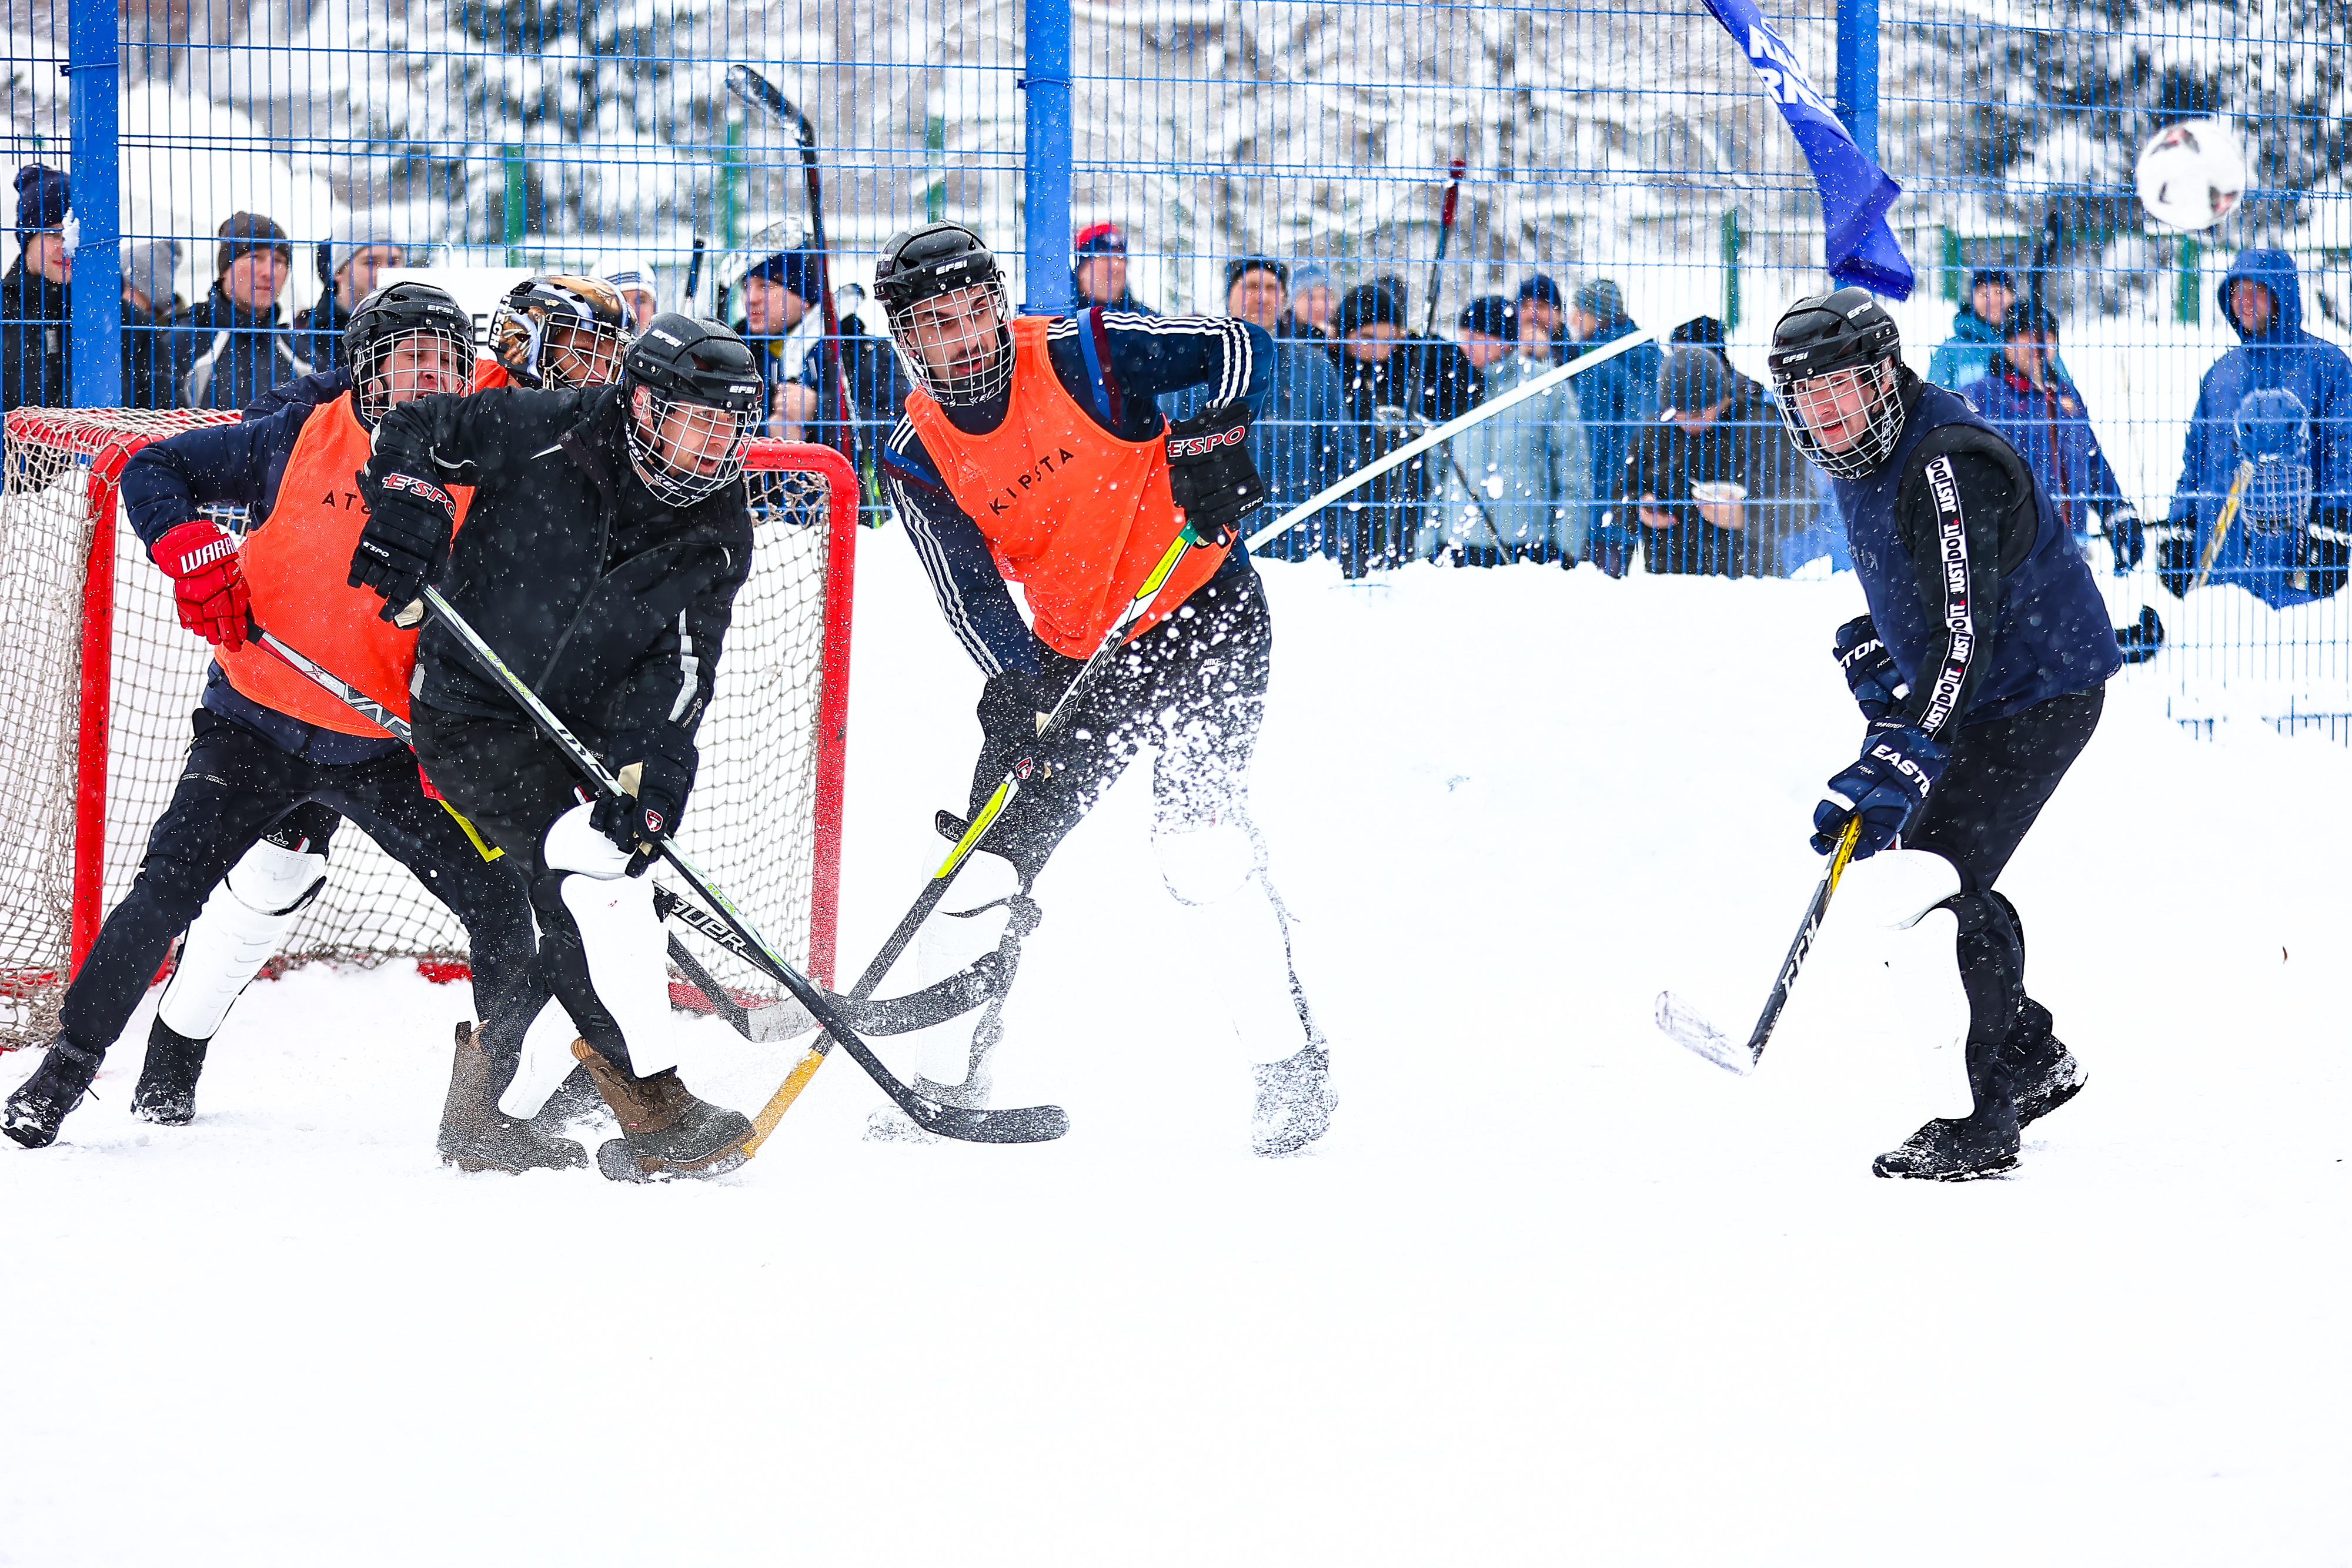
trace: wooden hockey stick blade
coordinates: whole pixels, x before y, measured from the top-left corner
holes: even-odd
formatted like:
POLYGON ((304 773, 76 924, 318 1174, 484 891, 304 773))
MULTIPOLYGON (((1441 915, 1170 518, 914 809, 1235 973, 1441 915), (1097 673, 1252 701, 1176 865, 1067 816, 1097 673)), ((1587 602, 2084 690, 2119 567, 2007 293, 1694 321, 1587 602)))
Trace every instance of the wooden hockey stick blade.
POLYGON ((1672 991, 1661 991, 1655 1000, 1655 1020, 1658 1028, 1677 1043, 1712 1063, 1741 1077, 1751 1074, 1756 1062, 1746 1049, 1732 1040, 1672 991))

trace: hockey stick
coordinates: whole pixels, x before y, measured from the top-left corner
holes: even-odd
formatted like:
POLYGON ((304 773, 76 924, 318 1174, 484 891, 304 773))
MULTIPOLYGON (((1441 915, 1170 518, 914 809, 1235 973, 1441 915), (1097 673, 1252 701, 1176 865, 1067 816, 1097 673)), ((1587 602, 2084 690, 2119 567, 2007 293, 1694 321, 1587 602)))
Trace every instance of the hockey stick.
POLYGON ((689 316, 695 314, 698 308, 698 297, 699 279, 704 262, 707 241, 703 235, 696 235, 693 239, 690 265, 685 286, 685 297, 689 316))
MULTIPOLYGON (((1060 1137, 1067 1131, 1067 1114, 1053 1105, 1004 1110, 976 1110, 947 1106, 919 1094, 895 1077, 843 1019, 823 991, 783 959, 665 833, 653 841, 656 852, 693 887, 741 943, 743 954, 779 981, 919 1127, 940 1135, 983 1143, 1034 1143, 1060 1137)), ((617 779, 575 737, 434 587, 426 587, 422 597, 445 627, 464 643, 478 663, 526 712, 534 725, 607 800, 625 795, 617 779)), ((748 1156, 762 1138, 756 1133, 743 1146, 748 1156)))
POLYGON ((840 327, 829 272, 829 256, 824 235, 821 173, 813 123, 766 78, 744 64, 730 65, 726 78, 730 89, 797 131, 803 165, 811 229, 811 242, 817 263, 819 302, 824 330, 826 371, 834 392, 838 432, 835 444, 855 466, 857 455, 848 389, 842 363, 840 327))
POLYGON ((2253 474, 2255 465, 2250 458, 2241 462, 2213 530, 2200 559, 2197 573, 2189 587, 2195 589, 2204 587, 2241 506, 2244 492, 2253 474))
POLYGON ((1757 1066, 1789 998, 1798 974, 1811 952, 1832 895, 1858 842, 1861 824, 1859 815, 1850 820, 1839 840, 1828 867, 1809 904, 1798 934, 1777 973, 1775 984, 1746 1047, 1739 1047, 1671 992, 1660 992, 1654 1007, 1657 1026, 1683 1046, 1732 1072, 1746 1075, 1757 1066))
POLYGON ((1255 550, 1366 483, 1463 432, 1624 352, 1654 340, 1654 332, 1641 329, 1593 352, 1557 367, 1496 399, 1433 429, 1374 462, 1358 469, 1297 505, 1247 538, 1244 548, 1255 550))
POLYGON ((1465 158, 1457 157, 1450 161, 1449 181, 1442 206, 1441 230, 1433 267, 1423 338, 1431 338, 1433 334, 1442 285, 1442 267, 1454 225, 1460 184, 1466 166, 1465 158))

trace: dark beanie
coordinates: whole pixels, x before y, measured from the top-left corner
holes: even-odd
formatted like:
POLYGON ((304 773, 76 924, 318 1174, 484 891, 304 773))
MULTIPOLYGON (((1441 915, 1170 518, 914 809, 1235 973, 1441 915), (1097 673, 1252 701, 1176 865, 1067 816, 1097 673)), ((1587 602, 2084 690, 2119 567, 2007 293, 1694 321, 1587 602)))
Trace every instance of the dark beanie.
POLYGON ((240 256, 264 249, 276 251, 289 267, 292 261, 292 247, 284 231, 271 218, 240 211, 220 225, 216 277, 226 273, 240 256))
POLYGON ((1517 337, 1516 312, 1511 302, 1498 295, 1483 297, 1475 300, 1458 314, 1456 324, 1461 330, 1478 332, 1497 339, 1511 340, 1517 337))
POLYGON ((2000 325, 2002 341, 2007 342, 2032 331, 2054 342, 2059 335, 2057 319, 2054 315, 2042 307, 2030 303, 2018 303, 2006 311, 2000 325))
POLYGON ((68 176, 64 173, 37 163, 21 167, 15 182, 18 193, 16 226, 20 242, 31 233, 59 228, 65 222, 70 201, 68 176))
POLYGON ((1669 335, 1672 343, 1691 345, 1720 350, 1725 347, 1726 336, 1722 321, 1711 316, 1701 316, 1684 322, 1675 328, 1669 335))
POLYGON ((1240 278, 1254 270, 1271 273, 1286 290, 1289 283, 1289 272, 1286 265, 1272 258, 1254 256, 1236 258, 1229 262, 1225 270, 1225 287, 1228 294, 1240 278))
POLYGON ((1564 297, 1557 281, 1546 275, 1537 274, 1531 276, 1521 284, 1517 293, 1517 300, 1523 303, 1530 300, 1558 308, 1564 308, 1565 303, 1564 297))
POLYGON ((807 251, 784 251, 772 254, 748 269, 746 276, 779 284, 807 304, 817 304, 819 290, 814 254, 807 251))
POLYGON ((1709 349, 1685 345, 1674 348, 1666 355, 1661 367, 1659 389, 1660 405, 1663 412, 1695 413, 1710 409, 1722 402, 1731 391, 1728 370, 1722 360, 1709 349))
POLYGON ((1390 288, 1378 281, 1359 286, 1349 290, 1342 298, 1337 317, 1338 330, 1341 337, 1353 336, 1365 325, 1381 321, 1402 329, 1405 306, 1390 288))

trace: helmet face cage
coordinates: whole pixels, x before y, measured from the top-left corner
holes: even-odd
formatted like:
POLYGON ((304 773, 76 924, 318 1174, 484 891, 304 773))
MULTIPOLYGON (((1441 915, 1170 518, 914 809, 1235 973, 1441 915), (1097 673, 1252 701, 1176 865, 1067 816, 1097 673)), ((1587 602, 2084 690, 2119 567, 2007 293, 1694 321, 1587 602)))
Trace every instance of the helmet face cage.
POLYGON ((497 358, 517 382, 530 387, 560 390, 605 384, 619 378, 622 355, 629 340, 623 304, 615 289, 597 280, 559 276, 529 280, 503 299, 491 320, 491 339, 497 358))
POLYGON ((466 396, 473 391, 475 354, 470 334, 462 336, 450 327, 431 324, 375 333, 363 345, 352 365, 360 419, 373 427, 394 405, 421 392, 466 396), (424 369, 416 363, 418 351, 438 348, 446 366, 455 368, 455 374, 437 373, 434 386, 419 389, 424 369))
POLYGON ((944 407, 969 406, 1002 397, 1011 382, 1013 361, 1010 304, 1000 272, 982 281, 886 307, 888 329, 904 366, 918 386, 944 407), (946 361, 935 369, 926 348, 946 361))
POLYGON ((1804 376, 1774 375, 1783 423, 1804 455, 1835 477, 1859 481, 1874 472, 1890 457, 1906 420, 1899 394, 1899 381, 1890 359, 1804 376), (1852 410, 1864 419, 1860 431, 1834 449, 1822 440, 1816 427, 1839 424, 1852 410))
POLYGON ((656 497, 673 507, 685 507, 717 494, 741 479, 750 441, 758 420, 757 410, 735 409, 670 396, 641 383, 632 389, 625 425, 632 466, 656 497), (635 403, 637 389, 646 392, 646 412, 641 417, 635 403))
POLYGON ((2240 404, 2232 428, 2241 457, 2255 465, 2242 502, 2247 526, 2254 532, 2273 533, 2305 523, 2314 493, 2309 413, 2295 393, 2281 389, 2268 389, 2249 393, 2240 404))

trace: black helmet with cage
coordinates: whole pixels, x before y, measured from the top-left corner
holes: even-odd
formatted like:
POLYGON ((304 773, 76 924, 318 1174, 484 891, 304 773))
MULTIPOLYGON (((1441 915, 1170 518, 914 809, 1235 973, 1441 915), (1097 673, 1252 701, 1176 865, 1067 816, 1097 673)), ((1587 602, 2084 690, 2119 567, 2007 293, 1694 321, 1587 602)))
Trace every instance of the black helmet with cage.
POLYGON ((986 245, 974 231, 961 225, 943 222, 927 225, 894 236, 885 246, 877 269, 875 294, 885 308, 889 333, 912 380, 943 407, 970 406, 1001 397, 1010 385, 1013 359, 1010 309, 1003 271, 986 245))
POLYGON ((1801 298, 1789 308, 1775 326, 1768 362, 1786 426, 1804 455, 1835 476, 1856 481, 1876 471, 1892 454, 1906 420, 1900 392, 1899 330, 1885 308, 1864 288, 1847 286, 1828 295, 1801 298))
POLYGON ((629 338, 627 311, 618 291, 604 281, 575 275, 556 274, 531 277, 517 284, 493 311, 489 330, 491 352, 516 384, 527 387, 560 390, 604 384, 615 379, 629 338))
POLYGON ((472 319, 446 291, 425 283, 403 280, 374 290, 355 307, 342 334, 344 354, 353 378, 356 412, 362 423, 372 428, 394 403, 394 392, 467 394, 473 390, 475 354, 472 319))
POLYGON ((749 441, 760 422, 766 394, 751 350, 736 333, 719 323, 667 312, 655 318, 623 352, 621 382, 629 413, 624 423, 632 465, 648 489, 669 506, 685 507, 714 495, 742 478, 749 441))

